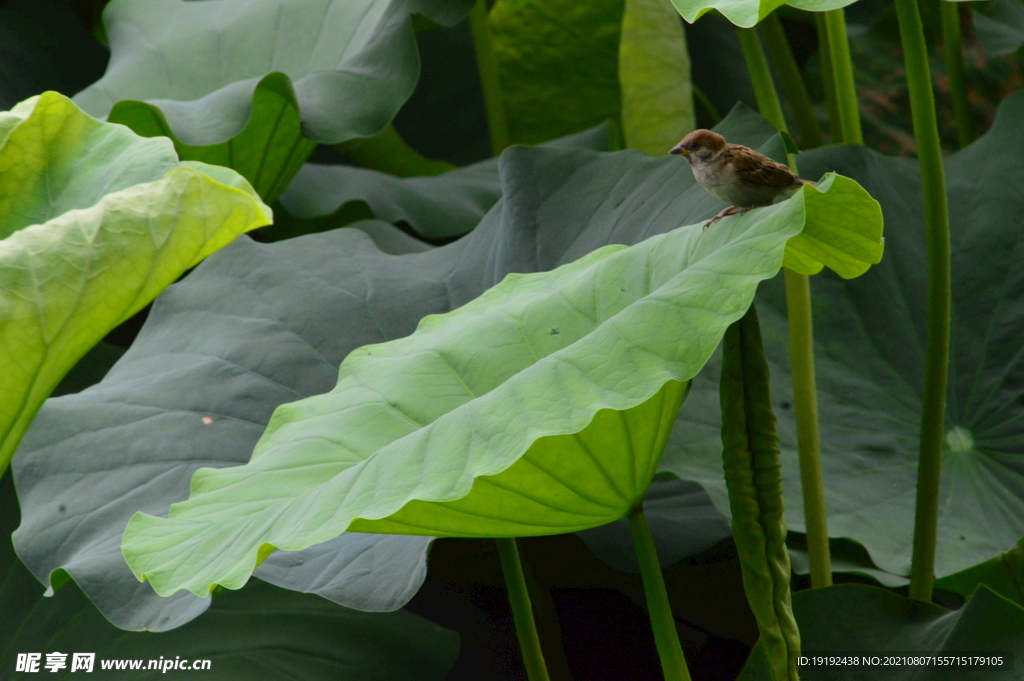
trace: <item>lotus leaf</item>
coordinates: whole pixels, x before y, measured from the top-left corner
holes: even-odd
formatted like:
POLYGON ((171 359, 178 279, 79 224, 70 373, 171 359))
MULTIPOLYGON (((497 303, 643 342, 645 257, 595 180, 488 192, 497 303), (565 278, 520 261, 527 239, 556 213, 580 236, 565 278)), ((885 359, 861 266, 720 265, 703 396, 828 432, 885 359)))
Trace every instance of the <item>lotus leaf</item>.
MULTIPOLYGON (((632 248, 606 247, 551 272, 511 277, 452 313, 425 318, 411 337, 358 349, 343 362, 337 387, 328 394, 279 407, 247 466, 195 473, 190 500, 172 507, 169 521, 137 513, 125 530, 124 551, 137 576, 150 579, 158 593, 170 594, 183 587, 204 596, 214 583, 238 589, 271 547, 299 550, 334 538, 345 530, 459 536, 511 536, 580 530, 621 518, 643 497, 686 383, 707 360, 727 326, 746 310, 758 281, 775 274, 784 257, 809 273, 822 267, 811 252, 847 276, 855 276, 881 257, 880 214, 872 199, 846 177, 830 176, 790 200, 703 231, 699 224, 654 237, 632 248), (832 243, 816 251, 804 230, 832 243)), ((550 176, 559 171, 555 150, 517 147, 504 154, 502 176, 550 176)), ((622 178, 619 154, 599 162, 617 177, 620 196, 603 197, 621 206, 640 177, 622 178)), ((529 196, 505 194, 505 210, 530 209, 529 196)))
POLYGON ((972 19, 979 41, 989 56, 1002 56, 1017 53, 1024 44, 1024 5, 1013 0, 994 0, 980 9, 972 12, 972 19))
POLYGON ((606 120, 618 122, 621 104, 621 95, 618 74, 619 44, 624 4, 624 0, 592 0, 585 2, 570 0, 540 0, 529 2, 514 0, 497 0, 487 18, 494 54, 498 64, 510 142, 532 144, 549 140, 592 127, 606 120))
MULTIPOLYGON (((326 228, 339 227, 371 215, 391 223, 404 222, 418 234, 428 238, 444 238, 462 235, 473 229, 501 195, 497 157, 433 177, 396 178, 380 172, 347 166, 306 163, 280 199, 282 205, 296 220, 292 230, 322 231, 326 228), (369 215, 353 209, 359 204, 365 205, 369 215)), ((545 143, 549 146, 608 150, 608 125, 601 126, 545 143)))
MULTIPOLYGON (((267 248, 242 239, 158 300, 126 359, 99 385, 83 393, 48 402, 41 411, 13 466, 25 519, 14 537, 21 557, 43 583, 55 588, 70 575, 113 623, 127 629, 171 629, 208 609, 210 601, 182 593, 164 600, 132 576, 118 548, 125 524, 137 509, 163 514, 171 502, 186 496, 191 472, 201 465, 237 465, 246 462, 276 405, 330 389, 343 356, 358 346, 408 335, 424 313, 447 311, 453 303, 444 292, 444 280, 455 267, 468 272, 468 292, 453 294, 467 300, 489 284, 479 262, 460 256, 466 243, 420 260, 411 270, 404 259, 391 256, 433 250, 394 228, 381 222, 362 222, 358 230, 267 248)), ((301 552, 276 554, 262 566, 258 575, 272 583, 321 594, 344 605, 367 610, 394 610, 413 596, 425 574, 427 540, 417 537, 347 535, 301 552)), ((443 227, 464 206, 456 200, 466 174, 493 178, 495 195, 499 193, 496 162, 424 181, 437 196, 430 202, 422 193, 388 198, 376 191, 361 195, 381 210, 392 209, 426 232, 443 227), (449 197, 448 209, 438 208, 437 197, 449 197)), ((603 126, 550 144, 559 148, 607 146, 607 131, 603 126)), ((484 235, 485 251, 500 255, 502 239, 492 231, 484 235)), ((371 171, 352 169, 356 176, 377 176, 371 171)))
MULTIPOLYGON (((909 681, 913 679, 957 680, 990 679, 1005 681, 1017 678, 1024 656, 1021 641, 1024 636, 1024 609, 983 587, 979 588, 961 609, 951 611, 933 604, 910 600, 880 588, 858 585, 842 585, 819 589, 807 590, 793 594, 793 607, 802 635, 804 656, 811 657, 820 654, 857 659, 857 665, 802 665, 799 678, 809 681, 909 681), (968 654, 975 656, 1003 656, 999 664, 958 666, 906 664, 864 664, 863 656, 883 658, 887 654, 903 656, 934 655, 956 657, 968 654)), ((762 649, 758 643, 737 681, 767 681, 774 678, 768 670, 762 649)))
POLYGON ((4 469, 38 409, 66 372, 112 328, 129 318, 184 272, 243 233, 270 222, 270 212, 244 180, 231 170, 194 163, 179 163, 169 140, 140 138, 122 126, 103 123, 83 113, 67 98, 52 92, 27 100, 0 116, 0 366, 0 395, 0 470, 4 469))
POLYGON ((639 149, 654 156, 663 155, 686 134, 695 128, 689 54, 684 29, 669 0, 626 0, 619 49, 619 80, 622 91, 621 113, 625 146, 639 149))
MULTIPOLYGON (((831 537, 847 537, 864 545, 876 567, 896 575, 909 575, 914 515, 925 332, 925 272, 923 211, 920 186, 916 163, 907 159, 886 157, 863 148, 848 146, 815 150, 801 155, 800 168, 811 175, 827 168, 858 179, 881 203, 887 225, 899 225, 887 232, 888 257, 864 277, 848 282, 826 274, 812 282, 824 476, 831 537)), ((1024 536, 1024 476, 1020 344, 1024 332, 1020 216, 1024 210, 1024 136, 1018 123, 1024 116, 1024 94, 1006 97, 988 134, 945 160, 952 240, 952 343, 935 576, 946 577, 997 556, 1024 536)), ((702 484, 722 514, 729 514, 721 474, 718 412, 711 400, 718 392, 712 366, 697 378, 666 451, 663 468, 702 484)), ((791 530, 804 531, 788 360, 783 282, 774 280, 760 290, 758 304, 773 381, 772 388, 784 453, 787 512, 791 530)))
POLYGON ((790 5, 796 8, 808 11, 821 12, 837 9, 853 4, 856 0, 778 0, 671 0, 678 11, 688 22, 692 23, 706 13, 714 9, 718 11, 737 26, 745 28, 753 27, 774 10, 784 5, 790 5))
MULTIPOLYGON (((13 537, 20 556, 42 582, 55 588, 70 575, 107 618, 121 628, 167 630, 181 625, 208 609, 211 601, 183 593, 164 599, 133 578, 120 552, 120 537, 131 514, 140 509, 163 514, 170 502, 187 494, 189 477, 201 465, 237 465, 247 461, 274 408, 284 402, 330 389, 343 356, 357 346, 410 334, 421 313, 448 309, 439 285, 428 285, 433 273, 426 267, 410 271, 402 258, 385 255, 361 231, 345 231, 263 246, 243 237, 158 298, 140 335, 102 382, 80 393, 49 400, 39 414, 12 466, 24 517, 13 537), (379 298, 399 308, 405 291, 417 291, 405 316, 396 315, 393 322, 376 318, 371 309, 379 298)), ((263 565, 268 580, 297 588, 307 582, 310 591, 334 595, 341 604, 373 610, 391 610, 403 606, 424 577, 425 545, 417 536, 400 556, 393 547, 379 554, 364 535, 353 538, 360 551, 333 544, 273 557, 263 565), (299 576, 285 569, 300 560, 305 564, 299 576), (368 561, 381 567, 370 575, 362 567, 368 561), (332 591, 340 581, 348 586, 343 594, 332 591), (326 575, 312 573, 326 561, 326 575)), ((437 276, 451 266, 441 261, 437 276)), ((381 230, 399 231, 381 223, 381 230)))
MULTIPOLYGON (((211 667, 201 673, 203 677, 224 681, 247 679, 329 681, 341 676, 375 681, 445 679, 458 651, 458 636, 409 612, 363 613, 343 608, 311 595, 294 593, 263 584, 239 594, 224 594, 202 618, 173 632, 156 636, 149 632, 124 632, 109 624, 75 585, 66 586, 51 597, 45 597, 37 581, 18 559, 6 538, 17 523, 18 506, 10 476, 0 481, 0 521, 4 538, 0 553, 0 655, 5 662, 3 679, 22 677, 13 672, 18 653, 44 653, 40 667, 46 663, 45 652, 95 652, 92 673, 101 678, 126 677, 126 670, 103 670, 103 660, 142 660, 142 671, 131 673, 131 678, 168 678, 166 669, 146 670, 149 660, 211 660, 211 667)), ((70 654, 60 678, 77 678, 79 670, 72 669, 70 654)))
POLYGON ((465 16, 470 0, 220 0, 211 3, 180 0, 113 0, 104 11, 104 24, 111 48, 111 59, 105 76, 75 96, 76 102, 91 114, 124 123, 144 135, 166 135, 174 139, 181 157, 232 167, 245 176, 268 202, 282 191, 317 143, 334 143, 375 134, 385 127, 413 91, 418 76, 419 62, 409 15, 419 12, 439 22, 451 24, 465 16))

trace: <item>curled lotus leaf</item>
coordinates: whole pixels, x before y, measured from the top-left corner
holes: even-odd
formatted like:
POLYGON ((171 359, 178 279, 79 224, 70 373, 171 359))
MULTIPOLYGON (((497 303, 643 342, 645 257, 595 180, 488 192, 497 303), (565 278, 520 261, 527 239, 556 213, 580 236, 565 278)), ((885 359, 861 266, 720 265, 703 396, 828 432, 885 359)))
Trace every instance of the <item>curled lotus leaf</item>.
POLYGON ((38 409, 66 372, 110 330, 133 315, 182 274, 241 234, 271 222, 271 213, 244 180, 231 170, 179 161, 169 140, 141 138, 122 126, 100 122, 81 111, 67 98, 51 91, 21 103, 9 112, 0 113, 0 366, 0 395, 0 470, 5 468, 38 409))
MULTIPOLYGON (((238 589, 272 549, 299 550, 334 538, 346 530, 442 536, 514 536, 561 533, 597 526, 625 516, 647 490, 687 383, 706 362, 727 327, 747 309, 759 282, 774 275, 787 258, 810 273, 826 265, 853 277, 881 257, 881 215, 875 201, 850 179, 830 174, 790 200, 702 230, 701 223, 679 228, 629 247, 607 245, 553 271, 510 275, 478 298, 449 313, 425 317, 412 336, 355 350, 343 362, 333 391, 277 408, 248 465, 220 470, 200 469, 193 477, 189 501, 172 506, 169 520, 136 513, 125 531, 123 551, 137 577, 150 579, 158 593, 170 594, 184 587, 203 596, 216 584, 238 589), (828 247, 809 248, 805 231, 828 247), (859 251, 872 254, 854 267, 859 251)), ((503 155, 503 175, 536 174, 557 150, 519 147, 503 155)), ((605 155, 603 171, 620 178, 630 153, 605 155)), ((502 211, 514 211, 531 196, 505 196, 502 211)), ((640 194, 654 191, 633 178, 628 183, 640 194)))

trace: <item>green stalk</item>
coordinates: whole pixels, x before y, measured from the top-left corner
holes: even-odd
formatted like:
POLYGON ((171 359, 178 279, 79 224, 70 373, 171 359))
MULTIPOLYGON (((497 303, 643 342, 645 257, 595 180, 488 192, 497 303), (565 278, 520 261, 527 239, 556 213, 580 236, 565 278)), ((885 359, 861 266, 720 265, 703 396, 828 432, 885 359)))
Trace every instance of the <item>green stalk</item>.
POLYGON ((959 4, 945 0, 938 0, 940 6, 945 60, 956 124, 959 146, 963 148, 973 141, 975 133, 967 98, 960 26, 959 4))
POLYGON ((796 127, 805 148, 821 147, 824 143, 823 134, 814 111, 810 97, 782 25, 776 13, 772 12, 760 24, 764 34, 767 50, 772 62, 775 66, 786 98, 792 110, 796 127))
POLYGON ((924 202, 924 211, 927 234, 928 275, 927 331, 923 407, 920 435, 919 464, 914 540, 909 597, 929 602, 932 595, 938 512, 938 501, 948 369, 950 328, 950 244, 947 201, 933 90, 923 27, 916 0, 896 0, 895 4, 904 54, 915 139, 917 143, 924 202))
POLYGON ((529 550, 520 556, 520 562, 531 603, 538 634, 549 675, 553 678, 565 681, 572 681, 572 676, 562 643, 561 629, 556 608, 549 589, 538 581, 530 567, 529 550))
POLYGON ((824 17, 837 102, 838 126, 832 126, 839 129, 841 142, 851 144, 864 144, 859 113, 857 96, 845 20, 844 10, 841 8, 825 12, 824 17))
POLYGON ((550 681, 541 647, 523 570, 514 538, 498 538, 496 542, 507 589, 522 656, 529 681, 550 681))
POLYGON ((813 327, 809 278, 787 268, 784 273, 787 304, 791 365, 801 480, 812 589, 832 586, 832 574, 822 467, 821 461, 819 424, 813 344, 813 327))
POLYGON ((487 117, 493 155, 498 155, 511 144, 500 81, 500 75, 497 60, 492 49, 487 23, 488 12, 485 0, 478 0, 470 12, 470 24, 487 117))
MULTIPOLYGON (((785 281, 789 327, 789 342, 804 509, 813 589, 828 586, 832 583, 825 500, 820 449, 820 440, 813 345, 813 330, 809 277, 786 269, 785 281)), ((739 38, 754 86, 760 112, 777 130, 785 131, 786 127, 778 97, 771 80, 766 58, 754 29, 738 29, 739 38)), ((798 172, 795 155, 788 154, 788 162, 793 172, 798 172)))
POLYGON ((818 41, 818 51, 822 74, 822 82, 825 94, 827 110, 829 115, 831 141, 837 143, 841 140, 839 125, 840 118, 838 101, 835 88, 835 77, 828 38, 827 24, 825 14, 820 12, 814 12, 818 41))
POLYGON ((691 681, 691 677, 683 654, 655 546, 649 526, 639 505, 629 516, 629 523, 636 554, 639 565, 655 641, 662 667, 665 681, 691 681))
POLYGON ((788 130, 779 98, 774 86, 766 57, 757 33, 756 28, 737 28, 737 34, 754 90, 758 108, 760 113, 772 126, 781 131, 788 130))

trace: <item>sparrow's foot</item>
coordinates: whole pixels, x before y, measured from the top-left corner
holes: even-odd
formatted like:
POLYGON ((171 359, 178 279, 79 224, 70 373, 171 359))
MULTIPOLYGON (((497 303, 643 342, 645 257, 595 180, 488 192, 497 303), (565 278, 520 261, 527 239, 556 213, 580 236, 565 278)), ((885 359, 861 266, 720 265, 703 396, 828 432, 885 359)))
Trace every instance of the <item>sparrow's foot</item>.
POLYGON ((749 208, 745 208, 741 209, 735 206, 731 206, 721 211, 708 221, 704 225, 703 229, 705 230, 712 224, 725 217, 737 214, 741 214, 751 209, 749 208))
POLYGON ((735 206, 731 206, 725 209, 724 209, 706 223, 703 228, 705 230, 713 223, 724 217, 735 215, 742 215, 749 211, 762 206, 752 206, 741 208, 735 206))

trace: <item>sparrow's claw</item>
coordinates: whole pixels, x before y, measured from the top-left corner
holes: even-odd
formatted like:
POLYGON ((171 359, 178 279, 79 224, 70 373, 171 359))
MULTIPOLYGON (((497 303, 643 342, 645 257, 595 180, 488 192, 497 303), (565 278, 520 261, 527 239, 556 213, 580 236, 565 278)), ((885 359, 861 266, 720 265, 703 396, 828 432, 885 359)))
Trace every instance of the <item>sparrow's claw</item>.
POLYGON ((741 214, 751 209, 749 208, 745 208, 741 209, 735 206, 731 206, 721 211, 708 221, 705 224, 703 228, 705 230, 712 224, 725 217, 737 214, 741 214))
POLYGON ((725 209, 724 209, 706 223, 703 228, 705 230, 712 224, 724 217, 735 215, 742 215, 751 210, 759 206, 752 206, 741 208, 735 206, 731 206, 725 209))

